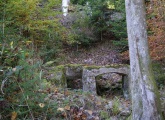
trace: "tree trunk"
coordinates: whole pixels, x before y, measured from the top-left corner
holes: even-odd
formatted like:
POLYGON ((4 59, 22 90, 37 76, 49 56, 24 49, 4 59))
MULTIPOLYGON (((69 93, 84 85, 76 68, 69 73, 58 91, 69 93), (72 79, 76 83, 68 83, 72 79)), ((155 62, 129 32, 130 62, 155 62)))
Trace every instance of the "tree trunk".
POLYGON ((161 113, 161 109, 159 99, 158 90, 156 84, 154 80, 153 73, 151 65, 148 47, 147 33, 146 28, 146 18, 145 5, 144 0, 125 0, 126 8, 127 28, 129 44, 130 65, 131 79, 131 86, 132 106, 132 120, 163 120, 161 113))
POLYGON ((66 16, 68 13, 68 8, 70 0, 62 0, 62 11, 64 16, 66 16))

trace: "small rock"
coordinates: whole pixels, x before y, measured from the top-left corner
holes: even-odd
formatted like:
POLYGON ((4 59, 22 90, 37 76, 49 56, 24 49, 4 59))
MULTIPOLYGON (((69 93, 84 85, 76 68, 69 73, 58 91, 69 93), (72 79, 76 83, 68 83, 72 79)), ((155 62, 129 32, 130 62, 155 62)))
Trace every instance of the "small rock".
POLYGON ((109 118, 111 119, 109 120, 117 120, 119 119, 115 116, 113 116, 109 118))
POLYGON ((47 97, 50 98, 51 98, 53 94, 51 93, 50 95, 49 93, 47 97))
POLYGON ((49 97, 47 97, 43 99, 45 100, 43 101, 48 101, 49 99, 49 97))
POLYGON ((130 110, 125 110, 121 111, 120 115, 123 116, 128 116, 132 113, 131 112, 130 110))
POLYGON ((52 95, 50 98, 54 100, 55 99, 57 98, 57 95, 52 95))
POLYGON ((109 104, 104 107, 108 110, 111 109, 112 109, 113 105, 113 103, 114 102, 110 101, 107 103, 109 104))

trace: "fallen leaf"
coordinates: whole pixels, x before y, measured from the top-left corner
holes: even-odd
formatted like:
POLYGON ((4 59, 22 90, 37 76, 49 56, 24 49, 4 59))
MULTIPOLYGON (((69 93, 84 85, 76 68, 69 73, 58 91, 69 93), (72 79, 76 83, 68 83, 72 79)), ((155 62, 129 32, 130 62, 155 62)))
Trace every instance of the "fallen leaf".
POLYGON ((64 110, 64 108, 58 108, 57 111, 63 112, 64 110))
POLYGON ((95 120, 99 120, 99 117, 97 116, 96 115, 95 120))
POLYGON ((86 120, 87 118, 86 114, 83 113, 81 117, 83 119, 81 120, 86 120))
POLYGON ((98 101, 97 100, 96 105, 101 105, 101 103, 102 102, 98 101))
POLYGON ((42 108, 46 105, 42 103, 39 103, 39 106, 42 108))
POLYGON ((12 111, 11 120, 16 120, 17 114, 18 113, 14 111, 13 113, 12 111))
POLYGON ((67 116, 66 112, 63 112, 62 115, 63 117, 67 117, 67 116))
POLYGON ((51 92, 58 93, 59 90, 58 89, 56 86, 50 86, 50 88, 51 92))
POLYGON ((65 106, 64 109, 69 111, 70 110, 70 106, 65 106))
POLYGON ((65 96, 68 96, 70 94, 68 90, 65 90, 64 93, 65 96))
POLYGON ((88 114, 92 115, 93 112, 90 110, 85 110, 88 114))

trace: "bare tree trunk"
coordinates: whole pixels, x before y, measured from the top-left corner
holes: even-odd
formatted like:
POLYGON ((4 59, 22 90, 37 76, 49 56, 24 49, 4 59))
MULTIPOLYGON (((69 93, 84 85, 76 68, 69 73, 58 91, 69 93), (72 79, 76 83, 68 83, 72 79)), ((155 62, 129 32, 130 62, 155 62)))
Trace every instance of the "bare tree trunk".
POLYGON ((148 47, 147 33, 146 28, 146 18, 145 5, 144 0, 125 0, 126 7, 127 27, 128 36, 129 44, 130 65, 131 79, 131 86, 132 106, 132 120, 163 120, 161 113, 160 101, 159 100, 158 90, 155 82, 151 65, 148 47))
POLYGON ((64 16, 66 16, 68 13, 68 8, 70 0, 62 0, 62 11, 64 16))

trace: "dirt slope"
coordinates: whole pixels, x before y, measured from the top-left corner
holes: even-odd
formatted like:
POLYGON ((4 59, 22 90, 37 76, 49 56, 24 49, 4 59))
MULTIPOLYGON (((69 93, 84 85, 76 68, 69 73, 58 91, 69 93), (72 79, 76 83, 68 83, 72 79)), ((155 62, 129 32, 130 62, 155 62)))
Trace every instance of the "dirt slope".
POLYGON ((122 61, 120 57, 119 53, 113 44, 111 40, 106 40, 93 44, 87 48, 81 48, 77 49, 77 47, 75 47, 69 50, 66 50, 66 59, 65 63, 79 64, 96 65, 101 65, 116 64, 122 63, 122 61))

